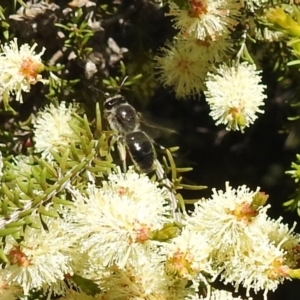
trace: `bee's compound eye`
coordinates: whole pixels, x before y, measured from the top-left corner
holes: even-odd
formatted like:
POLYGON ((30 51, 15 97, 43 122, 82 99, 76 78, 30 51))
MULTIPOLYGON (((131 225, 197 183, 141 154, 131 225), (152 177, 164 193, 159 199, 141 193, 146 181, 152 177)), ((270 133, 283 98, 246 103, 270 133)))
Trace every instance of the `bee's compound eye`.
POLYGON ((112 109, 114 105, 113 106, 113 101, 110 100, 112 99, 108 99, 104 102, 104 106, 103 104, 105 110, 111 110, 112 109))
POLYGON ((104 103, 104 109, 106 110, 110 110, 115 107, 121 104, 126 103, 127 103, 126 98, 121 95, 116 95, 116 96, 108 98, 104 103))

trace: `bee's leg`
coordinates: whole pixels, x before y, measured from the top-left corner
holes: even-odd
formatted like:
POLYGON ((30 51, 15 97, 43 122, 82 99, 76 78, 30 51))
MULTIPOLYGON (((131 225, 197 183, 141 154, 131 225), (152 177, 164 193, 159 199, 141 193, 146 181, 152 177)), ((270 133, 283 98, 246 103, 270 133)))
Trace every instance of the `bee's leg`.
POLYGON ((108 141, 108 145, 109 153, 114 152, 115 150, 115 144, 118 140, 118 135, 114 134, 113 133, 110 137, 109 135, 108 141))
POLYGON ((173 185, 169 178, 167 176, 160 162, 159 162, 157 158, 155 161, 155 169, 156 175, 158 180, 163 183, 164 186, 168 189, 168 193, 173 216, 174 220, 180 222, 181 218, 180 216, 181 216, 180 212, 178 210, 178 201, 176 197, 176 192, 173 187, 173 185))
POLYGON ((125 173, 127 169, 126 164, 126 150, 124 140, 122 136, 115 134, 113 134, 110 138, 109 145, 109 149, 110 151, 114 151, 115 149, 115 145, 117 145, 117 147, 119 154, 120 159, 122 163, 122 168, 125 173))
POLYGON ((126 149, 123 137, 119 136, 118 139, 117 145, 120 157, 122 164, 124 174, 127 170, 126 159, 126 149))

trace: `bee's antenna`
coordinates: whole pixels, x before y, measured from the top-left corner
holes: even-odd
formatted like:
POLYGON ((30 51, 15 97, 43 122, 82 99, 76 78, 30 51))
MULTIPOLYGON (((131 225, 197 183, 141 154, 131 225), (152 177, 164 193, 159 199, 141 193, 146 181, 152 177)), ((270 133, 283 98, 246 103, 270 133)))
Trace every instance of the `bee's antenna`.
POLYGON ((127 74, 127 77, 126 75, 120 85, 119 89, 121 89, 125 83, 129 76, 127 74))
MULTIPOLYGON (((121 94, 121 89, 124 85, 129 76, 127 76, 129 75, 125 76, 118 88, 118 89, 114 96, 118 96, 116 95, 121 94)), ((101 90, 91 85, 88 87, 91 88, 102 94, 107 98, 109 98, 112 96, 109 93, 105 92, 104 92, 101 90)))
POLYGON ((109 97, 110 96, 109 93, 103 92, 103 91, 99 89, 94 87, 95 86, 89 86, 89 88, 91 88, 103 94, 105 97, 109 97))
POLYGON ((121 89, 125 83, 129 76, 127 76, 129 75, 125 76, 120 85, 118 89, 118 92, 116 93, 121 93, 121 89))

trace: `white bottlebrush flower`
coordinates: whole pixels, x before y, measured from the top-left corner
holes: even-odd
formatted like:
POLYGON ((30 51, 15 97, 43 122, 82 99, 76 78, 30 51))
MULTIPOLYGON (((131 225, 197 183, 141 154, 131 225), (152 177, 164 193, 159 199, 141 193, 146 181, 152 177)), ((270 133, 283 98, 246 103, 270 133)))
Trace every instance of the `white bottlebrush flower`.
POLYGON ((264 222, 262 223, 261 227, 261 231, 268 236, 271 243, 279 247, 285 251, 284 258, 286 266, 287 264, 291 268, 297 268, 299 264, 300 258, 300 234, 293 232, 296 226, 296 222, 291 228, 286 224, 282 223, 282 217, 278 218, 280 219, 274 220, 269 218, 264 222))
POLYGON ((65 296, 58 299, 59 300, 97 300, 97 299, 101 300, 102 299, 98 296, 97 295, 95 296, 88 295, 83 292, 79 291, 72 290, 68 290, 65 296))
POLYGON ((207 37, 202 40, 195 38, 191 36, 177 36, 176 40, 177 40, 176 44, 179 51, 190 51, 192 57, 198 58, 200 63, 204 63, 201 61, 206 61, 210 64, 215 63, 223 61, 226 56, 233 50, 231 48, 232 44, 231 39, 229 33, 225 33, 221 36, 211 37, 207 37))
POLYGON ((51 149, 58 152, 63 148, 69 145, 71 141, 78 140, 77 136, 74 132, 69 125, 71 121, 77 122, 71 114, 77 111, 77 107, 71 104, 67 107, 66 102, 61 102, 57 108, 55 105, 51 104, 44 109, 45 110, 40 111, 33 124, 34 130, 34 134, 35 148, 37 152, 41 152, 41 157, 49 161, 54 160, 50 152, 51 149))
POLYGON ((1 71, 0 76, 0 92, 5 102, 8 101, 9 94, 12 93, 16 95, 15 101, 16 100, 22 103, 22 92, 29 92, 32 85, 38 82, 47 83, 40 74, 44 69, 44 66, 41 61, 41 57, 46 49, 44 47, 40 53, 35 53, 36 43, 31 47, 27 44, 22 45, 19 49, 16 37, 15 39, 8 44, 1 46, 2 51, 0 54, 1 71))
POLYGON ((254 243, 252 245, 251 251, 242 253, 225 262, 221 275, 220 275, 225 284, 230 283, 237 289, 241 286, 246 289, 246 294, 248 297, 251 290, 252 290, 256 293, 260 291, 264 291, 264 299, 267 299, 267 293, 270 291, 275 291, 282 282, 286 279, 290 279, 289 274, 290 268, 285 264, 284 255, 284 250, 283 250, 269 242, 263 235, 261 239, 254 239, 254 243))
POLYGON ((265 104, 263 100, 267 97, 264 93, 266 86, 261 83, 261 77, 255 66, 245 62, 234 66, 228 66, 225 64, 220 65, 214 73, 208 73, 206 84, 207 90, 205 93, 207 101, 211 109, 211 116, 216 121, 216 125, 225 124, 227 130, 243 130, 255 121, 257 117, 256 113, 264 113, 259 107, 265 104))
POLYGON ((190 95, 193 96, 199 94, 204 88, 204 80, 210 66, 209 57, 205 56, 205 52, 201 55, 189 47, 182 47, 182 43, 187 44, 179 40, 172 44, 168 42, 163 49, 162 47, 162 54, 156 57, 156 63, 160 79, 164 86, 168 86, 173 88, 178 98, 183 98, 190 95))
POLYGON ((225 191, 217 191, 213 188, 213 194, 210 199, 198 201, 195 205, 195 209, 191 217, 187 219, 187 227, 200 232, 213 246, 213 251, 211 255, 216 265, 221 264, 227 259, 234 255, 245 252, 251 251, 252 244, 255 239, 266 236, 260 233, 261 218, 266 219, 266 213, 267 206, 259 209, 255 204, 255 200, 260 191, 258 187, 255 192, 243 185, 234 190, 227 181, 225 191))
POLYGON ((182 98, 188 96, 194 96, 205 89, 204 81, 209 70, 213 63, 221 62, 224 58, 231 50, 231 44, 228 33, 221 36, 213 37, 207 37, 202 40, 189 36, 179 35, 173 43, 167 43, 161 50, 161 55, 156 57, 156 66, 160 76, 160 80, 165 86, 169 86, 173 88, 178 98, 182 98))
POLYGON ((188 299, 186 300, 253 300, 253 298, 248 298, 246 299, 239 296, 235 296, 231 293, 227 291, 223 290, 215 290, 206 296, 195 296, 188 299))
POLYGON ((173 239, 162 247, 162 251, 165 255, 165 269, 166 273, 172 276, 179 278, 184 278, 190 280, 196 279, 197 278, 201 280, 201 272, 204 272, 208 274, 212 275, 212 271, 210 259, 210 254, 212 250, 213 245, 207 241, 205 236, 201 233, 194 230, 183 229, 181 235, 173 239))
POLYGON ((102 182, 102 190, 110 191, 124 197, 129 197, 131 201, 138 203, 142 206, 144 202, 147 206, 151 201, 151 207, 153 208, 156 206, 157 213, 161 213, 167 209, 163 206, 168 202, 166 200, 168 195, 167 190, 163 188, 158 187, 159 183, 151 181, 147 175, 143 173, 138 173, 131 167, 125 174, 121 172, 120 168, 118 168, 117 172, 110 174, 107 181, 102 182))
POLYGON ((214 246, 210 256, 212 266, 225 284, 230 283, 238 290, 241 285, 247 290, 247 296, 252 289, 255 293, 263 290, 266 298, 268 291, 273 291, 286 279, 290 278, 291 268, 295 267, 298 256, 288 256, 287 251, 297 250, 298 246, 299 236, 291 234, 292 230, 288 230, 287 226, 281 226, 280 220, 275 222, 270 220, 266 214, 268 206, 262 207, 265 203, 267 198, 265 194, 259 192, 259 189, 252 191, 245 186, 241 186, 237 189, 231 188, 227 182, 225 192, 213 190, 213 194, 209 200, 203 199, 195 204, 195 209, 191 217, 186 219, 186 225, 188 229, 197 231, 214 246))
POLYGON ((10 284, 17 284, 22 287, 24 295, 28 295, 31 289, 41 289, 46 290, 50 289, 57 294, 63 293, 67 287, 63 282, 66 275, 72 275, 73 273, 71 257, 68 253, 71 245, 71 240, 65 234, 63 228, 62 220, 48 217, 44 217, 43 222, 48 227, 48 231, 44 229, 38 216, 33 219, 35 226, 40 226, 40 230, 29 226, 25 228, 22 241, 18 243, 12 239, 8 239, 5 251, 10 263, 1 270, 2 277, 10 284))
POLYGON ((18 286, 13 284, 9 284, 0 277, 0 299, 3 300, 15 300, 16 298, 22 294, 22 289, 18 286))
POLYGON ((173 88, 178 98, 183 98, 189 95, 194 95, 199 93, 204 87, 203 83, 207 72, 209 68, 209 64, 207 60, 199 55, 195 56, 190 55, 192 52, 190 48, 182 48, 178 47, 178 42, 174 44, 168 43, 162 50, 162 54, 156 57, 157 67, 160 79, 164 86, 168 86, 173 88), (205 62, 201 65, 201 59, 205 62))
POLYGON ((142 175, 138 178, 130 172, 128 176, 128 181, 134 186, 130 187, 125 181, 120 180, 121 185, 118 187, 118 176, 112 176, 112 184, 106 184, 102 190, 90 185, 85 195, 73 190, 74 207, 69 210, 65 213, 65 217, 69 224, 68 228, 65 229, 70 235, 76 237, 80 246, 81 251, 88 253, 91 262, 100 266, 105 266, 116 264, 122 268, 126 263, 128 259, 132 258, 139 260, 142 256, 156 250, 148 250, 156 244, 149 239, 149 235, 154 231, 162 228, 163 224, 169 221, 169 209, 166 202, 164 189, 159 195, 157 184, 152 183, 152 191, 149 185, 143 192, 142 188, 148 185, 146 182, 146 177, 142 175), (155 199, 150 200, 149 195, 155 196, 155 199), (137 198, 138 194, 141 198, 139 202, 137 198), (143 197, 148 200, 144 202, 143 197), (141 188, 140 192, 136 191, 141 188))
POLYGON ((195 294, 198 285, 190 284, 187 279, 175 279, 171 276, 168 276, 165 272, 163 264, 155 259, 145 257, 141 257, 138 266, 130 260, 124 268, 119 268, 114 265, 108 268, 106 273, 99 282, 99 286, 103 293, 103 299, 111 300, 118 299, 122 300, 129 299, 159 300, 166 299, 174 300, 177 299, 187 299, 187 295, 195 294))
POLYGON ((179 8, 172 0, 169 4, 170 10, 167 15, 173 17, 174 27, 179 30, 183 35, 187 34, 199 39, 204 39, 208 36, 214 37, 220 35, 221 35, 236 24, 236 20, 239 14, 240 4, 233 0, 221 0, 217 1, 213 0, 207 0, 203 1, 197 0, 188 0, 188 7, 179 8))
POLYGON ((170 281, 164 272, 163 264, 153 262, 143 256, 138 266, 137 265, 128 263, 125 268, 119 268, 115 266, 112 266, 108 268, 109 273, 102 279, 99 285, 101 289, 105 291, 105 295, 104 299, 143 299, 148 300, 153 299, 178 299, 169 297, 170 293, 170 281))

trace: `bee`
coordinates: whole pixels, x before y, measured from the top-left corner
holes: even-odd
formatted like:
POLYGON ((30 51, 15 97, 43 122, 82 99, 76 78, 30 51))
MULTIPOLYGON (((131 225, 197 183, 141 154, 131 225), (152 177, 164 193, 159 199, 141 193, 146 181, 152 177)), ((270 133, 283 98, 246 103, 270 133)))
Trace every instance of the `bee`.
POLYGON ((141 123, 140 115, 133 106, 129 104, 125 97, 120 94, 118 94, 105 100, 104 105, 104 113, 111 129, 118 132, 123 140, 134 164, 139 171, 143 173, 150 173, 154 168, 156 157, 156 153, 152 141, 145 132, 141 130, 140 121, 141 123))
MULTIPOLYGON (((169 196, 174 218, 175 221, 180 221, 180 216, 177 203, 176 192, 171 181, 167 177, 162 166, 156 157, 156 153, 152 141, 148 136, 141 128, 141 123, 142 117, 140 113, 136 111, 134 107, 128 103, 125 97, 120 94, 116 94, 116 95, 106 99, 103 105, 104 107, 104 115, 108 122, 111 129, 117 132, 125 145, 136 168, 143 173, 148 173, 154 170, 157 176, 157 179, 163 183, 168 190, 169 196)), ((125 153, 123 156, 124 150, 122 146, 121 150, 118 144, 124 169, 126 171, 125 158, 125 153)), ((121 85, 125 82, 127 76, 121 85)))

